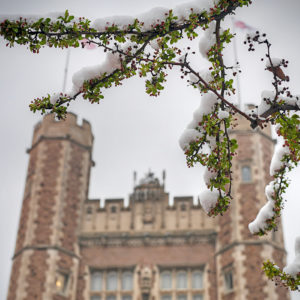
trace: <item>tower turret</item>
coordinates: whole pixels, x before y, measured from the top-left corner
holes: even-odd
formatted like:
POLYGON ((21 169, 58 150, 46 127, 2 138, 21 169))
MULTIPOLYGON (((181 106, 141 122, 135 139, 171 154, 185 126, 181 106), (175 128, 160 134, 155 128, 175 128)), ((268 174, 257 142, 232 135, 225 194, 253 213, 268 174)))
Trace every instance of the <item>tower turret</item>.
POLYGON ((43 299, 74 299, 77 278, 80 260, 79 246, 76 239, 80 228, 80 217, 83 204, 87 197, 90 169, 92 163, 91 156, 93 141, 93 137, 90 124, 84 120, 81 126, 77 125, 77 117, 73 114, 68 114, 66 121, 56 121, 52 115, 46 115, 43 120, 35 127, 31 149, 27 150, 30 156, 16 246, 13 258, 13 264, 8 295, 8 300, 43 299))

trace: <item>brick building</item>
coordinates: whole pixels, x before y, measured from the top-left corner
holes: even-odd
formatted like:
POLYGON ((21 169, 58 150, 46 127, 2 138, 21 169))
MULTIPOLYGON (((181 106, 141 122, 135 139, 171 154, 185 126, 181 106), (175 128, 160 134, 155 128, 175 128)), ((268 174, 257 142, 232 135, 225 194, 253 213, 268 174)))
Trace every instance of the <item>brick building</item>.
POLYGON ((129 198, 129 205, 125 207, 123 199, 106 199, 104 207, 100 207, 99 200, 88 200, 88 192, 93 140, 90 124, 84 120, 81 126, 77 125, 75 115, 69 114, 66 122, 57 122, 49 114, 35 128, 33 137, 21 215, 7 300, 76 300, 186 300, 257 299, 282 300, 289 299, 288 292, 268 281, 261 270, 262 261, 270 257, 283 266, 285 257, 281 227, 274 233, 262 238, 254 237, 249 233, 248 224, 265 201, 264 190, 265 184, 270 180, 268 168, 273 151, 273 141, 268 134, 250 131, 247 124, 242 124, 230 133, 239 141, 239 150, 233 166, 234 172, 233 201, 230 209, 223 217, 209 218, 203 211, 197 198, 197 204, 192 197, 175 197, 172 207, 163 183, 150 172, 137 184, 129 198))

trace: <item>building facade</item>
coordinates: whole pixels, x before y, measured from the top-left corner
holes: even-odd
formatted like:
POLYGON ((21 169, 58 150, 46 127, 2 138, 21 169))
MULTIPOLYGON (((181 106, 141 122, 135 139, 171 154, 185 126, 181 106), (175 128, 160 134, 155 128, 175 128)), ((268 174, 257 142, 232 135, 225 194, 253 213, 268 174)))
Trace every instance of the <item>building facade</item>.
POLYGON ((92 157, 93 137, 90 124, 85 120, 81 126, 77 125, 75 115, 69 114, 66 121, 57 122, 49 114, 35 127, 31 149, 25 189, 7 300, 199 300, 256 299, 289 300, 288 291, 268 281, 261 270, 262 262, 270 257, 280 266, 284 265, 285 255, 281 226, 278 231, 266 237, 260 238, 251 235, 247 224, 254 219, 258 210, 265 203, 264 186, 270 179, 268 168, 273 151, 273 142, 268 133, 250 131, 245 122, 230 133, 238 140, 239 149, 233 165, 234 173, 233 200, 229 211, 221 217, 208 218, 202 209, 198 198, 196 204, 192 197, 175 197, 172 205, 163 183, 150 172, 136 185, 129 198, 129 204, 125 207, 123 199, 107 199, 103 208, 98 199, 88 200, 88 192, 90 169, 93 164, 92 157))

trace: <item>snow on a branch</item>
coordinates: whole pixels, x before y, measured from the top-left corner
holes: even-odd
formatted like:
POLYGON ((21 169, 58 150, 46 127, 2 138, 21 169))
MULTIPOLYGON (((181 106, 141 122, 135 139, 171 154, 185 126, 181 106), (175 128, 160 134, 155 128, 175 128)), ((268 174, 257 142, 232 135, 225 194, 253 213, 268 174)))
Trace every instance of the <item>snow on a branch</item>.
POLYGON ((256 217, 254 221, 249 224, 248 227, 251 233, 254 234, 261 232, 259 231, 264 231, 267 225, 267 220, 272 218, 275 214, 274 210, 275 206, 275 203, 273 199, 274 189, 274 181, 272 181, 266 186, 265 191, 265 193, 267 197, 268 201, 260 210, 256 217))
POLYGON ((206 167, 204 174, 204 181, 205 183, 209 188, 210 184, 210 180, 216 178, 217 174, 217 172, 212 170, 208 170, 206 167))
POLYGON ((214 6, 214 5, 213 1, 209 0, 198 0, 194 1, 191 1, 186 3, 180 4, 175 7, 173 11, 176 16, 178 17, 178 21, 182 21, 188 18, 191 13, 201 14, 205 11, 210 11, 208 10, 214 6))
POLYGON ((215 190, 207 190, 202 192, 199 196, 201 205, 204 210, 207 214, 215 207, 217 202, 220 195, 218 190, 214 189, 215 190))
MULTIPOLYGON (((108 18, 101 18, 97 19, 92 23, 92 27, 99 31, 103 32, 108 27, 113 25, 119 28, 124 30, 128 28, 128 25, 133 24, 135 19, 139 20, 140 24, 142 24, 142 30, 145 31, 153 29, 156 24, 160 24, 165 21, 169 13, 170 9, 163 7, 155 7, 148 11, 137 15, 133 17, 131 16, 112 16, 108 18)), ((193 13, 200 14, 214 7, 215 4, 213 0, 197 0, 188 2, 178 5, 173 9, 173 13, 177 18, 177 22, 181 23, 188 19, 190 14, 193 13)))
POLYGON ((211 48, 216 42, 216 38, 214 32, 215 32, 216 26, 215 22, 211 22, 208 28, 208 29, 205 30, 204 35, 200 40, 199 43, 199 51, 202 55, 204 58, 208 59, 208 53, 211 48))
MULTIPOLYGON (((64 16, 65 14, 65 12, 52 12, 47 14, 41 15, 34 15, 36 14, 28 15, 4 15, 0 14, 0 23, 6 21, 4 20, 8 20, 12 22, 19 21, 21 16, 24 21, 26 18, 26 22, 29 24, 32 24, 38 21, 42 18, 46 19, 49 18, 54 22, 56 22, 60 16, 64 16)), ((79 21, 79 19, 74 18, 72 21, 73 23, 79 21)))
POLYGON ((283 269, 284 272, 290 275, 295 278, 298 276, 296 275, 300 273, 300 236, 296 238, 295 243, 295 256, 294 260, 283 269))
MULTIPOLYGON (((133 16, 124 15, 120 16, 121 15, 112 16, 104 18, 98 18, 92 23, 92 27, 101 32, 106 31, 106 28, 114 25, 115 26, 122 30, 126 30, 128 26, 134 23, 137 18, 142 26, 143 31, 151 30, 156 24, 164 22, 169 14, 170 8, 160 7, 155 7, 143 13, 133 16)), ((176 6, 172 9, 175 16, 177 16, 177 22, 181 23, 188 19, 189 15, 192 13, 200 14, 213 8, 218 1, 212 0, 194 0, 176 6)), ((44 18, 44 19, 49 18, 54 22, 56 22, 60 16, 64 16, 65 12, 54 12, 49 14, 39 15, 22 15, 23 20, 26 18, 27 23, 30 24, 37 22, 39 19, 44 18)), ((0 22, 7 20, 14 22, 20 20, 20 15, 0 15, 0 22)), ((71 22, 78 22, 79 18, 74 18, 71 22)))
POLYGON ((204 128, 203 128, 198 124, 203 121, 203 116, 212 113, 214 109, 215 105, 218 101, 218 99, 216 95, 211 92, 207 92, 209 93, 203 95, 201 99, 200 105, 193 115, 193 119, 192 121, 185 130, 181 136, 179 141, 180 147, 181 147, 183 151, 185 151, 190 148, 189 147, 189 143, 193 142, 202 137, 202 136, 205 132, 204 128), (197 128, 198 130, 195 129, 197 128))
MULTIPOLYGON (((282 63, 282 59, 278 58, 271 58, 271 60, 274 68, 275 67, 280 66, 282 63)), ((269 68, 271 67, 271 63, 269 59, 266 61, 266 67, 269 68)))
POLYGON ((289 147, 285 146, 283 142, 279 142, 276 146, 271 162, 270 167, 270 175, 273 176, 275 175, 276 171, 280 170, 284 165, 286 163, 282 162, 282 160, 286 154, 287 155, 291 153, 290 152, 289 147))
POLYGON ((191 143, 202 137, 202 133, 194 129, 190 129, 188 127, 183 133, 180 138, 179 140, 179 144, 181 148, 181 149, 185 151, 185 150, 189 149, 191 143))

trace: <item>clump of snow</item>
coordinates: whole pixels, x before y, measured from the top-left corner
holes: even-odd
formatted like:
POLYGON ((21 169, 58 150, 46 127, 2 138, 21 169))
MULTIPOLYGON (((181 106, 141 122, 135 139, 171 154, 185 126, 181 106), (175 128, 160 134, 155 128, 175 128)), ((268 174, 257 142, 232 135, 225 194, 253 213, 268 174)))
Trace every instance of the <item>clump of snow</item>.
POLYGON ((185 130, 181 136, 179 140, 179 143, 182 150, 185 151, 189 149, 189 147, 190 143, 196 141, 196 140, 201 138, 202 134, 198 131, 194 129, 185 129, 185 130))
POLYGON ((268 201, 260 210, 257 216, 254 221, 249 224, 248 227, 251 233, 254 234, 260 232, 260 230, 265 230, 267 224, 266 221, 271 218, 273 217, 274 213, 273 209, 274 207, 274 202, 272 201, 268 201))
POLYGON ((157 39, 151 40, 149 43, 150 46, 155 50, 159 50, 160 48, 160 40, 159 38, 157 39))
POLYGON ((199 196, 201 205, 204 210, 207 214, 215 207, 219 198, 219 191, 215 189, 213 190, 207 190, 202 192, 199 196))
POLYGON ((216 178, 217 174, 217 172, 213 170, 208 170, 206 167, 204 174, 204 181, 205 183, 209 188, 210 184, 210 180, 216 178))
POLYGON ((220 119, 224 119, 229 117, 229 112, 225 111, 219 111, 218 114, 218 118, 220 119))
POLYGON ((161 7, 155 7, 148 11, 139 15, 136 17, 141 23, 142 30, 147 31, 145 30, 150 30, 157 24, 159 24, 165 21, 166 17, 169 13, 169 8, 161 7))
POLYGON ((204 36, 200 39, 199 44, 199 51, 202 55, 204 58, 208 59, 208 52, 211 48, 216 42, 215 31, 216 26, 215 22, 211 22, 208 29, 204 31, 204 36))
MULTIPOLYGON (((19 21, 21 16, 22 18, 22 20, 26 20, 27 24, 32 24, 38 21, 42 18, 45 19, 50 18, 52 22, 52 23, 57 22, 59 17, 64 17, 65 13, 66 12, 52 12, 47 14, 41 15, 30 14, 20 15, 0 15, 0 23, 4 22, 6 20, 13 22, 19 21)), ((74 19, 70 22, 71 24, 79 22, 79 18, 74 17, 74 19)))
POLYGON ((56 104, 56 103, 59 99, 61 95, 60 93, 54 93, 50 98, 50 103, 54 105, 56 104))
POLYGON ((300 236, 296 238, 295 243, 295 256, 294 260, 283 269, 284 272, 294 277, 295 278, 298 276, 296 275, 300 273, 300 236))
MULTIPOLYGON (((118 52, 108 52, 105 61, 100 65, 85 67, 75 73, 72 78, 73 86, 73 94, 79 91, 85 81, 93 79, 99 77, 105 73, 109 74, 116 70, 121 68, 121 60, 123 55, 118 52)), ((118 48, 124 52, 129 52, 133 55, 137 49, 134 48, 135 43, 128 42, 118 48)))
POLYGON ((187 19, 191 13, 201 14, 202 13, 209 10, 210 8, 214 6, 214 4, 212 0, 195 0, 197 1, 192 1, 178 5, 174 8, 173 13, 178 17, 178 21, 183 21, 187 19))
POLYGON ((276 171, 280 170, 284 165, 285 163, 281 161, 285 155, 290 153, 290 151, 288 147, 283 147, 283 142, 277 144, 271 161, 270 168, 270 175, 273 176, 275 175, 276 171))
POLYGON ((271 107, 271 103, 273 102, 275 95, 276 94, 272 91, 263 91, 261 94, 261 102, 258 107, 257 110, 258 115, 262 115, 265 112, 271 107))
MULTIPOLYGON (((278 58, 271 58, 271 60, 274 68, 275 67, 280 66, 282 63, 282 59, 278 58)), ((271 64, 269 58, 266 62, 266 67, 269 68, 271 67, 271 64)))
POLYGON ((96 19, 92 24, 92 27, 101 32, 105 31, 107 27, 111 27, 112 25, 116 26, 120 29, 123 30, 127 29, 128 25, 133 24, 135 19, 134 17, 128 16, 110 16, 112 17, 100 18, 96 19))
POLYGON ((268 201, 260 210, 256 217, 254 221, 249 224, 248 227, 252 234, 259 233, 261 229, 262 231, 266 229, 267 223, 266 221, 274 216, 275 212, 274 213, 275 203, 272 197, 272 196, 274 192, 274 186, 275 182, 273 181, 266 186, 265 193, 267 197, 268 201))

